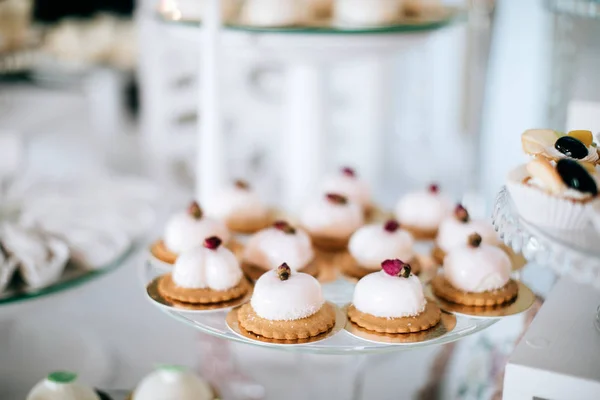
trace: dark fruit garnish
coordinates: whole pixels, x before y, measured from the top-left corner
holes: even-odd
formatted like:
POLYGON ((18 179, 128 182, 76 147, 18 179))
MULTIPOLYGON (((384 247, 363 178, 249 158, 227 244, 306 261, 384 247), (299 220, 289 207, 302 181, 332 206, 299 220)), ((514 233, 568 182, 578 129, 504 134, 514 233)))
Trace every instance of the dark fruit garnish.
POLYGON ((569 136, 561 136, 555 143, 555 148, 560 152, 568 157, 579 159, 583 159, 588 155, 588 151, 585 145, 579 140, 573 137, 569 136))
POLYGON ((574 160, 566 159, 562 159, 557 162, 556 169, 564 183, 569 187, 583 193, 589 193, 595 196, 598 192, 595 180, 587 171, 584 167, 574 160))
POLYGON ((234 183, 237 188, 244 190, 248 190, 250 187, 250 186, 247 181, 241 180, 239 179, 234 181, 234 183))
POLYGON ((343 167, 341 170, 343 174, 349 177, 356 177, 356 173, 354 169, 350 167, 343 167))
POLYGON ((439 191, 439 186, 436 184, 431 184, 428 189, 430 193, 437 194, 439 191))
POLYGON ((477 233, 472 233, 468 238, 468 245, 475 248, 479 247, 482 241, 482 237, 477 233))
POLYGON ((455 208, 454 213, 455 217, 460 221, 466 223, 468 222, 470 218, 469 215, 468 211, 460 204, 458 204, 455 208))
POLYGON ((384 230, 388 232, 392 233, 396 232, 399 228, 400 227, 399 223, 395 220, 388 220, 384 225, 384 230))
POLYGON ((206 238, 204 242, 204 247, 209 249, 214 250, 218 249, 222 242, 222 241, 219 237, 213 236, 212 237, 206 238))
POLYGON ((276 272, 280 280, 284 281, 289 279, 289 278, 291 274, 291 270, 287 263, 283 263, 277 268, 276 272))

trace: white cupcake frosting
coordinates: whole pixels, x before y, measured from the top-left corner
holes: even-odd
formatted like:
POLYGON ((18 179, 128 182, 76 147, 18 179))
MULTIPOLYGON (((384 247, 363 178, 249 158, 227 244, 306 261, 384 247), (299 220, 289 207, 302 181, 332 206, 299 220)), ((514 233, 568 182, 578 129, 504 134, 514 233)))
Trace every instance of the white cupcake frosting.
POLYGON ((438 234, 436 240, 437 246, 445 252, 449 252, 453 248, 464 245, 471 234, 476 233, 482 237, 483 242, 493 245, 500 244, 498 236, 490 222, 480 219, 471 219, 467 222, 462 222, 454 216, 449 216, 443 220, 439 227, 438 234))
POLYGON ((226 226, 223 222, 213 218, 205 216, 198 219, 191 215, 186 210, 173 215, 167 222, 163 239, 166 247, 171 251, 178 254, 202 244, 205 239, 212 236, 216 236, 222 239, 225 244, 230 240, 230 234, 226 226))
POLYGON ((384 270, 372 273, 360 279, 355 288, 353 299, 353 304, 357 310, 377 317, 390 318, 397 318, 414 316, 423 312, 426 306, 426 301, 421 283, 415 275, 411 275, 407 278, 388 275, 384 270))
POLYGON ((324 303, 321 287, 318 281, 313 277, 304 273, 296 273, 292 272, 287 280, 281 280, 278 275, 276 270, 272 270, 262 275, 256 282, 251 301, 251 306, 257 315, 268 320, 296 320, 308 317, 314 314, 320 310, 324 303))
POLYGON ((242 21, 246 24, 258 26, 286 26, 299 24, 305 21, 308 13, 305 4, 297 0, 248 0, 243 4, 242 15, 242 21))
POLYGON ((254 220, 268 217, 269 209, 254 190, 249 187, 244 188, 234 184, 225 188, 206 204, 206 211, 208 215, 222 220, 235 219, 243 220, 244 219, 250 219, 254 220))
POLYGON ((237 285, 242 278, 243 274, 236 258, 232 252, 223 246, 220 246, 214 250, 202 246, 198 246, 181 254, 177 259, 173 268, 172 277, 175 284, 180 287, 194 289, 204 289, 206 288, 218 291, 227 290, 237 285))
POLYGON ((25 400, 100 400, 100 398, 93 389, 77 381, 75 374, 65 373, 58 373, 58 374, 69 374, 71 379, 59 380, 52 378, 57 374, 53 373, 33 387, 25 400))
MULTIPOLYGON (((576 159, 577 161, 584 162, 589 162, 593 163, 598 161, 599 157, 598 152, 596 147, 590 146, 586 146, 588 151, 588 155, 582 159, 576 159)), ((549 146, 545 148, 545 152, 549 158, 550 157, 557 159, 568 158, 572 158, 567 156, 559 151, 553 146, 549 146)))
POLYGON ((363 211, 357 203, 348 200, 345 204, 338 204, 328 200, 326 195, 322 195, 310 202, 302 212, 300 218, 302 226, 311 234, 334 237, 348 237, 364 223, 363 211))
POLYGON ((133 394, 132 400, 163 400, 167 399, 188 400, 211 400, 215 397, 208 383, 194 374, 181 368, 171 367, 163 367, 147 375, 137 386, 133 394))
POLYGON ((401 224, 428 230, 434 230, 438 228, 442 220, 451 213, 451 202, 443 195, 439 193, 434 193, 428 191, 422 191, 410 193, 401 198, 397 204, 395 210, 395 216, 401 224))
POLYGON ((451 285, 460 290, 467 292, 479 293, 498 289, 504 286, 510 280, 511 267, 511 263, 507 254, 497 247, 481 243, 480 247, 474 247, 466 245, 454 249, 445 257, 443 269, 445 277, 451 285))
POLYGON ((296 228, 294 233, 287 233, 274 227, 270 227, 262 230, 251 236, 245 247, 243 257, 244 261, 266 269, 274 269, 286 262, 293 271, 303 268, 314 259, 314 253, 310 239, 306 232, 296 228))
POLYGON ((388 24, 398 21, 402 7, 402 0, 336 0, 334 9, 335 17, 338 22, 345 23, 365 25, 375 25, 388 24))
POLYGON ((356 176, 352 170, 348 170, 346 174, 343 169, 340 173, 325 178, 322 185, 322 191, 325 193, 338 193, 346 197, 351 201, 358 203, 361 207, 365 208, 371 205, 371 197, 369 188, 365 181, 356 176))
POLYGON ((399 259, 408 262, 414 257, 414 240, 411 234, 404 230, 398 229, 393 232, 386 231, 383 224, 370 224, 362 227, 353 234, 350 239, 348 248, 350 253, 360 266, 370 269, 377 270, 381 269, 381 261, 388 259, 399 259))

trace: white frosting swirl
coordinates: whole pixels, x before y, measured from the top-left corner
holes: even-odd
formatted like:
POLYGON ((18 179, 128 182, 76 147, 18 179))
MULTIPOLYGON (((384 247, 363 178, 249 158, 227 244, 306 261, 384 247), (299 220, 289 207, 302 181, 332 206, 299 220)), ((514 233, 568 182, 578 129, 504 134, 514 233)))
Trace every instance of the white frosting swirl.
POLYGON ((91 388, 76 381, 65 383, 52 381, 48 379, 44 379, 33 387, 25 400, 100 400, 99 396, 91 388))
POLYGON ((262 201, 255 191, 249 188, 245 189, 233 185, 223 190, 206 204, 206 210, 207 214, 221 220, 236 219, 242 220, 245 219, 266 219, 268 216, 269 209, 262 201))
POLYGON ((471 234, 476 233, 482 237, 482 242, 494 245, 500 244, 498 236, 490 222, 480 219, 471 219, 467 222, 463 222, 452 216, 451 216, 444 219, 440 225, 436 240, 437 246, 445 252, 449 252, 453 248, 467 244, 468 239, 471 234))
POLYGON ((233 253, 222 245, 216 250, 209 249, 202 246, 198 246, 181 254, 177 259, 173 268, 172 277, 176 285, 184 288, 197 289, 202 289, 207 288, 218 291, 227 290, 237 285, 242 278, 243 274, 240 268, 239 263, 233 253))
POLYGON ((314 259, 314 254, 309 236, 302 229, 296 229, 295 233, 289 234, 273 227, 271 227, 260 231, 250 237, 244 250, 243 259, 252 264, 269 269, 273 269, 286 262, 293 271, 301 269, 314 259))
MULTIPOLYGON (((596 147, 590 146, 586 146, 588 151, 588 155, 582 159, 575 159, 575 160, 583 162, 589 162, 594 163, 598 161, 599 157, 598 152, 596 147)), ((559 151, 553 146, 549 146, 545 148, 545 152, 548 156, 556 159, 569 158, 574 159, 574 158, 567 156, 559 151)))
POLYGON ((330 201, 324 196, 320 196, 308 204, 301 214, 300 218, 302 226, 311 234, 335 237, 348 237, 362 225, 364 221, 363 212, 360 206, 356 203, 349 201, 345 204, 337 204, 330 201))
POLYGON ((353 299, 353 303, 357 310, 377 317, 390 318, 397 318, 414 316, 424 311, 426 304, 426 300, 423 291, 422 284, 416 276, 412 275, 407 278, 392 276, 383 271, 379 271, 370 274, 360 279, 355 288, 353 299))
POLYGON ((382 224, 373 224, 371 225, 363 226, 352 235, 349 242, 349 251, 353 258, 357 261, 360 266, 370 269, 377 270, 381 269, 381 262, 387 259, 399 259, 408 262, 414 257, 414 240, 411 234, 404 230, 398 229, 392 233, 385 230, 382 224))
POLYGON ((438 228, 443 218, 449 215, 451 211, 451 203, 446 197, 438 193, 432 193, 429 191, 416 192, 410 193, 401 198, 395 208, 395 215, 399 222, 403 224, 428 230, 434 230, 438 228))
POLYGON ((444 275, 451 285, 458 289, 466 292, 479 293, 498 289, 504 286, 510 280, 511 267, 511 263, 507 254, 497 247, 485 244, 482 244, 476 248, 467 245, 453 249, 444 259, 444 275))
POLYGON ((349 176, 343 173, 338 173, 338 174, 327 177, 322 184, 322 189, 323 193, 338 193, 346 197, 353 202, 358 203, 361 207, 365 208, 371 205, 371 195, 367 184, 363 180, 356 176, 349 176))
POLYGON ((251 305, 253 309, 259 316, 268 320, 296 320, 308 317, 319 311, 324 304, 324 300, 319 282, 310 275, 303 273, 292 273, 288 279, 284 281, 280 280, 275 269, 264 274, 256 281, 251 301, 251 305))
POLYGON ((178 254, 202 244, 206 238, 213 236, 219 237, 226 244, 230 238, 230 234, 224 223, 218 220, 204 216, 198 220, 185 211, 173 215, 168 221, 165 228, 164 241, 166 247, 171 251, 178 254))
POLYGON ((132 400, 163 400, 167 399, 188 400, 212 400, 214 396, 208 383, 198 377, 194 374, 185 370, 173 368, 161 368, 148 375, 138 384, 133 395, 132 400))
POLYGON ((248 24, 258 26, 286 26, 299 24, 305 21, 307 14, 307 10, 302 2, 297 0, 247 0, 244 4, 242 11, 242 22, 248 24))
POLYGON ((402 0, 336 0, 334 9, 335 17, 339 22, 366 25, 375 25, 392 23, 397 21, 401 12, 402 0))

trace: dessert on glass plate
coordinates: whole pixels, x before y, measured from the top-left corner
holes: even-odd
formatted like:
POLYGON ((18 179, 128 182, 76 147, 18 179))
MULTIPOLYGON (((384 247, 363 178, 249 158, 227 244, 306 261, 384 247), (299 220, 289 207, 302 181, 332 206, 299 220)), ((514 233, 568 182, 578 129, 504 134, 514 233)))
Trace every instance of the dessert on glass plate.
POLYGON ((431 184, 426 190, 409 193, 402 197, 398 202, 395 208, 395 216, 403 228, 411 232, 416 239, 422 239, 426 240, 435 238, 437 234, 439 226, 444 218, 451 214, 452 208, 450 200, 440 191, 438 184, 431 184))
POLYGON ((434 294, 441 299, 464 306, 497 306, 506 304, 512 301, 517 297, 519 289, 517 282, 511 279, 511 264, 510 259, 506 253, 498 247, 482 243, 482 237, 477 233, 472 233, 463 246, 453 248, 444 259, 443 272, 437 275, 430 283, 434 294))
POLYGON ((383 334, 399 334, 414 333, 429 330, 440 322, 442 314, 436 303, 426 299, 421 282, 411 271, 410 265, 397 259, 388 259, 381 263, 381 270, 367 275, 358 281, 354 291, 353 302, 347 308, 348 319, 353 323, 368 331, 383 334))
POLYGON ((541 227, 568 230, 583 229, 588 226, 590 217, 589 204, 598 197, 597 175, 593 166, 568 158, 564 158, 554 162, 537 155, 533 160, 526 164, 518 167, 509 172, 506 186, 518 212, 522 218, 541 227))
MULTIPOLYGON (((236 316, 241 335, 258 340, 289 344, 308 342, 327 337, 327 333, 332 331, 336 323, 336 306, 325 301, 322 292, 320 283, 313 277, 307 274, 294 271, 284 262, 281 266, 262 275, 256 282, 251 301, 231 311, 229 315, 236 316)), ((231 328, 231 322, 228 317, 228 323, 231 328)))
POLYGON ((445 256, 450 250, 458 246, 464 245, 471 234, 476 232, 481 236, 484 243, 500 246, 501 243, 495 230, 491 222, 481 219, 477 219, 471 218, 467 210, 460 203, 455 207, 453 215, 446 217, 440 225, 437 236, 435 240, 435 246, 432 251, 432 256, 437 263, 442 264, 445 256))
POLYGON ((112 400, 105 394, 95 390, 79 381, 75 373, 64 371, 57 371, 49 374, 46 378, 35 385, 27 395, 26 400, 112 400))
POLYGON ((421 268, 414 249, 414 241, 412 235, 401 227, 397 221, 393 220, 389 220, 384 223, 366 225, 357 230, 350 239, 349 246, 349 255, 348 259, 340 263, 340 267, 343 273, 354 278, 361 278, 373 272, 381 271, 381 260, 390 259, 397 259, 408 260, 413 274, 418 274, 421 268))
POLYGON ((525 153, 532 156, 541 156, 553 161, 557 161, 566 158, 573 159, 594 165, 600 163, 600 159, 597 146, 591 131, 587 130, 574 130, 565 135, 564 133, 548 129, 529 129, 524 132, 521 137, 522 148, 525 153))
POLYGON ((250 237, 246 244, 243 252, 241 264, 244 272, 250 279, 256 280, 264 273, 276 268, 286 261, 293 272, 303 272, 315 276, 319 273, 319 269, 310 238, 306 232, 293 226, 285 221, 281 220, 275 222, 271 227, 261 230, 250 237))
POLYGON ((346 250, 351 235, 364 224, 363 212, 359 204, 340 194, 336 193, 327 193, 314 199, 305 207, 300 216, 300 222, 302 227, 308 232, 314 245, 317 249, 329 252, 336 252, 346 250))
POLYGON ((211 237, 204 240, 204 244, 191 249, 181 254, 176 261, 172 272, 162 275, 149 285, 149 292, 156 281, 158 294, 175 306, 186 309, 212 309, 229 307, 235 301, 244 297, 250 291, 251 286, 244 276, 237 259, 230 250, 221 245, 221 240, 217 237, 211 237))
POLYGON ((206 205, 206 211, 207 215, 215 218, 224 221, 230 231, 235 233, 246 234, 254 233, 268 226, 271 222, 271 211, 247 182, 242 180, 236 180, 233 184, 226 187, 210 200, 206 205))
POLYGON ((189 206, 187 210, 179 212, 171 216, 166 225, 163 238, 155 242, 151 247, 151 253, 157 260, 170 265, 174 264, 179 254, 198 246, 202 244, 207 237, 218 236, 224 243, 228 247, 236 254, 241 251, 242 246, 232 238, 230 233, 224 222, 216 219, 206 216, 198 203, 194 201, 189 206))
POLYGON ((148 375, 139 383, 130 397, 130 400, 165 400, 169 399, 178 400, 212 400, 217 398, 216 394, 209 383, 184 367, 167 365, 160 367, 148 375))
POLYGON ((325 178, 322 184, 322 191, 325 193, 336 193, 346 197, 349 200, 359 204, 363 211, 366 219, 367 219, 374 213, 374 206, 369 187, 367 183, 359 177, 356 171, 349 167, 342 167, 338 173, 329 176, 325 178))

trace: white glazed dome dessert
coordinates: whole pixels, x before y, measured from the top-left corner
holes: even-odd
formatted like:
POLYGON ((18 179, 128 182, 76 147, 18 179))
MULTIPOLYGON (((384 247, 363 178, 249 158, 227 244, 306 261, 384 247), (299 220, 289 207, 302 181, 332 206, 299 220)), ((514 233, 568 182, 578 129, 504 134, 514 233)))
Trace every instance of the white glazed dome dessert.
POLYGON ((199 246, 183 253, 176 260, 172 273, 165 274, 159 278, 158 287, 159 293, 166 298, 177 302, 189 304, 215 304, 237 299, 243 296, 248 290, 248 283, 244 277, 237 259, 230 250, 221 245, 221 240, 216 236, 205 239, 203 246, 199 246))
POLYGON ((484 243, 495 245, 501 244, 491 223, 485 220, 471 218, 468 212, 461 204, 455 206, 454 215, 446 217, 440 225, 436 239, 437 246, 445 253, 458 246, 464 246, 468 238, 472 233, 476 232, 481 236, 484 243))
POLYGON ((370 190, 366 182, 363 181, 357 174, 354 169, 347 167, 342 167, 339 173, 327 177, 323 182, 322 189, 324 193, 337 193, 360 205, 364 210, 368 210, 372 205, 370 190))
POLYGON ((242 23, 249 25, 267 27, 275 27, 299 25, 306 22, 309 11, 306 4, 298 0, 245 0, 241 14, 242 23))
POLYGON ((276 221, 273 226, 258 232, 250 237, 245 247, 243 257, 243 261, 265 269, 275 269, 285 261, 293 271, 300 270, 308 265, 314 258, 314 253, 310 238, 307 233, 300 229, 295 228, 284 221, 276 221))
POLYGON ((440 193, 437 185, 433 184, 425 191, 421 191, 410 193, 400 199, 395 208, 395 215, 397 219, 404 228, 410 231, 417 239, 433 239, 437 233, 438 228, 442 220, 451 213, 451 203, 446 196, 440 193))
POLYGON ((98 394, 91 388, 77 381, 77 375, 70 372, 59 371, 51 373, 43 380, 34 386, 29 393, 26 400, 100 400, 98 394))
POLYGON ((168 250, 178 254, 202 244, 206 237, 217 236, 227 243, 230 237, 230 233, 224 223, 211 217, 205 216, 202 210, 196 202, 193 202, 187 211, 178 213, 172 216, 168 221, 165 229, 164 238, 164 243, 168 250))
POLYGON ((359 265, 370 270, 377 271, 381 269, 381 260, 390 259, 394 259, 411 260, 414 256, 414 239, 410 233, 400 228, 399 224, 395 220, 390 220, 383 224, 372 224, 364 226, 357 230, 352 236, 349 243, 349 252, 359 265))
POLYGON ((466 306, 497 306, 510 302, 518 295, 518 284, 510 278, 512 266, 509 256, 502 250, 497 247, 483 243, 480 234, 473 233, 468 239, 465 245, 453 248, 444 259, 443 273, 436 276, 431 282, 432 289, 436 296, 450 302, 466 306))
POLYGON ((300 218, 302 226, 307 230, 315 246, 328 250, 338 250, 345 249, 350 236, 364 223, 363 211, 359 205, 349 200, 344 196, 334 193, 328 193, 311 201, 302 212, 300 218))
POLYGON ((424 295, 423 287, 420 281, 411 271, 410 265, 397 259, 388 259, 381 263, 382 271, 370 273, 358 281, 354 291, 353 302, 348 308, 348 317, 354 323, 367 330, 384 333, 404 333, 417 332, 428 329, 437 324, 441 317, 441 311, 434 303, 428 302, 424 295))
POLYGON ((333 305, 325 302, 319 282, 313 277, 305 273, 293 272, 289 266, 284 263, 275 270, 268 271, 257 280, 252 297, 251 302, 244 305, 238 310, 238 320, 240 327, 247 331, 267 338, 291 340, 306 339, 317 336, 330 330, 335 325, 335 309, 333 305))
POLYGON ((206 207, 206 211, 208 215, 217 219, 225 221, 229 229, 235 232, 244 233, 253 233, 267 226, 269 222, 269 209, 264 203, 259 196, 250 186, 247 182, 240 180, 236 180, 234 184, 226 187, 207 203, 206 207))
POLYGON ((398 21, 402 11, 402 0, 335 0, 334 12, 335 19, 338 23, 345 24, 353 24, 367 26, 373 26, 391 24, 398 21))
POLYGON ((133 393, 132 400, 212 400, 214 397, 213 391, 208 383, 186 369, 181 367, 171 366, 166 366, 160 368, 146 376, 138 385, 133 393))

